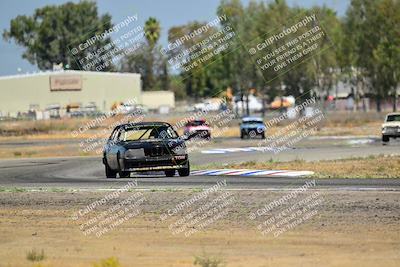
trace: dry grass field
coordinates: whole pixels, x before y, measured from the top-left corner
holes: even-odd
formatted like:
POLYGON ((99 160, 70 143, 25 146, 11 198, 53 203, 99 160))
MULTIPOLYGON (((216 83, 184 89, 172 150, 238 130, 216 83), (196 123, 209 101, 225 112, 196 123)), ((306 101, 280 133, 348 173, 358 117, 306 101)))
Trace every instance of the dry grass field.
MULTIPOLYGON (((314 162, 309 162, 302 160, 283 162, 269 161, 261 163, 257 162, 246 162, 239 164, 231 164, 228 166, 222 166, 225 168, 235 168, 264 169, 287 170, 305 170, 314 171, 314 178, 400 178, 400 156, 371 156, 364 158, 354 158, 335 160, 325 160, 314 162)), ((221 166, 215 166, 214 164, 213 168, 223 167, 221 166)))
MULTIPOLYGON (((97 135, 105 129, 109 129, 114 123, 123 122, 125 118, 121 115, 106 119, 101 124, 97 124, 89 130, 79 134, 78 136, 74 136, 73 132, 85 127, 90 121, 95 120, 89 118, 63 119, 44 121, 6 121, 0 122, 0 140, 8 140, 17 138, 32 139, 46 139, 51 138, 55 139, 64 138, 88 138, 97 135)), ((321 124, 317 135, 380 135, 380 127, 385 117, 385 113, 367 112, 333 112, 327 114, 321 124)), ((180 122, 186 119, 185 115, 173 115, 163 116, 145 115, 142 121, 166 121, 174 125, 180 125, 180 122)), ((222 126, 227 126, 227 130, 223 132, 221 137, 239 136, 238 119, 233 119, 222 126)), ((290 121, 278 124, 268 130, 273 133, 291 122, 290 121)), ((181 134, 183 130, 182 127, 178 127, 181 134)), ((212 114, 205 117, 211 118, 212 114)), ((215 123, 210 126, 217 126, 215 123)), ((266 120, 273 118, 267 117, 266 120)))
MULTIPOLYGON (((179 267, 197 266, 210 267, 267 267, 318 266, 337 267, 341 266, 362 267, 383 266, 392 267, 397 266, 400 259, 399 199, 398 192, 334 192, 320 191, 323 201, 315 216, 276 237, 271 235, 263 236, 258 230, 256 225, 262 221, 250 221, 247 215, 255 209, 283 196, 286 192, 260 191, 232 191, 235 202, 229 209, 226 215, 206 228, 188 237, 179 234, 173 235, 169 229, 170 219, 161 222, 159 215, 197 192, 187 191, 169 191, 144 192, 147 201, 142 204, 140 214, 99 237, 83 234, 77 221, 72 220, 73 214, 87 205, 103 197, 106 192, 20 192, 0 192, 0 249, 0 267, 129 267, 133 266, 164 267, 168 266, 179 267)), ((116 203, 109 202, 93 212, 93 217, 116 203)), ((135 192, 128 192, 119 197, 124 200, 135 192)))

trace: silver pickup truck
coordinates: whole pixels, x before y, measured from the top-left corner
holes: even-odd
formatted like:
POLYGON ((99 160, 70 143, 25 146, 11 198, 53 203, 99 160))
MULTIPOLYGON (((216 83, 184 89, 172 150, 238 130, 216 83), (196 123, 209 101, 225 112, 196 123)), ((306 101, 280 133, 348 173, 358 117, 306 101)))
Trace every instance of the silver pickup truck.
POLYGON ((390 138, 395 138, 400 137, 400 113, 391 113, 386 116, 385 122, 382 125, 382 141, 385 142, 389 142, 390 138))

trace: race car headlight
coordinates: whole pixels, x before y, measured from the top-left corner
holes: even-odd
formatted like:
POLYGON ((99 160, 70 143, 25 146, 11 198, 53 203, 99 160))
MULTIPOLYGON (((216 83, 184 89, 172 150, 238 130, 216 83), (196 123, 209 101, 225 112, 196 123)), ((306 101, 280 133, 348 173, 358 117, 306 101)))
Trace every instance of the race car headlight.
POLYGON ((125 153, 125 158, 128 159, 134 159, 141 158, 145 157, 144 150, 145 149, 142 148, 138 149, 128 149, 125 153))

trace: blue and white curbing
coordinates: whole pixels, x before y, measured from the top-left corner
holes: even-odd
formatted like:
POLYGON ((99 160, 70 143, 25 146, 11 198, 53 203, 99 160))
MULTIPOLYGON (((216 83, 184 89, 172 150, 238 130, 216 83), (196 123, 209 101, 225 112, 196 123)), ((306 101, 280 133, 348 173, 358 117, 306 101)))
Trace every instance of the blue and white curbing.
POLYGON ((271 177, 294 177, 309 176, 315 173, 311 171, 301 171, 279 170, 262 170, 240 169, 214 169, 212 170, 202 170, 192 171, 190 175, 213 176, 248 176, 271 177))

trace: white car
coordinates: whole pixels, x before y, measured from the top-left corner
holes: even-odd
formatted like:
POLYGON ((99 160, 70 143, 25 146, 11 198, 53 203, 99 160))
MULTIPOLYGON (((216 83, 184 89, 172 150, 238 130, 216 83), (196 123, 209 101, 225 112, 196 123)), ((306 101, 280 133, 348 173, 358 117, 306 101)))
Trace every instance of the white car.
MULTIPOLYGON (((248 102, 249 110, 252 111, 257 112, 261 111, 263 107, 262 100, 257 97, 253 95, 249 95, 248 98, 248 102)), ((247 105, 245 97, 243 97, 243 101, 236 101, 233 103, 233 107, 235 111, 237 109, 240 113, 243 109, 244 111, 247 107, 247 105)))
POLYGON ((400 113, 391 113, 386 116, 385 122, 382 125, 382 141, 385 142, 389 142, 390 138, 395 138, 400 137, 400 113))
POLYGON ((148 108, 146 106, 139 104, 124 103, 120 106, 119 111, 119 113, 122 114, 129 114, 138 113, 145 114, 148 112, 148 108))

